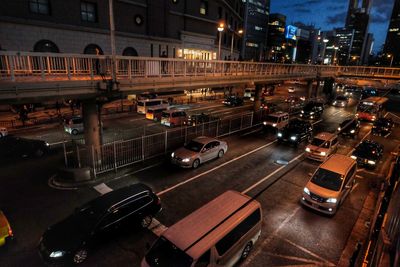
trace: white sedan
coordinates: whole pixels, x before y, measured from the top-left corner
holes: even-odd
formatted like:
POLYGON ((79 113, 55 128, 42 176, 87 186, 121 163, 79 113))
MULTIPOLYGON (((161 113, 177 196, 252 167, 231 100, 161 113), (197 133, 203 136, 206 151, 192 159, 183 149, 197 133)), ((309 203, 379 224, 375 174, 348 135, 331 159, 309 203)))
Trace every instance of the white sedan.
POLYGON ((171 155, 171 163, 175 164, 184 168, 197 168, 200 164, 213 159, 220 158, 226 153, 228 148, 227 143, 223 141, 217 140, 213 138, 202 136, 203 137, 198 137, 190 141, 189 143, 173 152, 171 155))
POLYGON ((0 138, 5 136, 9 134, 8 133, 7 128, 1 127, 0 128, 0 138))

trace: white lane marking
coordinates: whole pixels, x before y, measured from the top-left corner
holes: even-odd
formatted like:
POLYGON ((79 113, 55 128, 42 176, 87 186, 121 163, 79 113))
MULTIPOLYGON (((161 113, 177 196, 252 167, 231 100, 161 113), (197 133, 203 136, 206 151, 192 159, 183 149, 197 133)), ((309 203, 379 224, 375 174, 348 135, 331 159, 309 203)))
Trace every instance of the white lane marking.
MULTIPOLYGON (((162 233, 163 232, 169 228, 167 227, 158 221, 158 220, 154 218, 153 217, 152 222, 148 228, 150 230, 155 234, 159 237, 162 233)), ((104 183, 102 183, 98 185, 93 187, 96 191, 97 191, 102 195, 103 195, 109 192, 113 191, 113 189, 109 187, 104 183)))
POLYGON ((185 184, 197 179, 202 176, 221 168, 229 164, 249 155, 254 153, 271 145, 277 141, 278 140, 275 140, 271 142, 253 150, 246 153, 238 157, 236 157, 222 164, 215 167, 204 172, 194 176, 186 180, 166 189, 157 193, 158 197, 177 188, 185 184))
POLYGON ((113 189, 109 187, 104 183, 102 183, 93 187, 96 191, 97 191, 102 195, 103 195, 109 192, 113 191, 113 189))
POLYGON ((242 194, 246 194, 247 193, 256 187, 260 184, 267 180, 281 170, 294 161, 298 159, 304 155, 304 153, 301 154, 294 158, 286 165, 284 165, 280 167, 260 180, 259 181, 248 188, 241 192, 242 194))
POLYGON ((192 111, 201 110, 211 108, 219 107, 223 107, 222 104, 222 102, 220 105, 208 106, 203 106, 198 108, 190 109, 192 111))
POLYGON ((133 119, 129 120, 130 122, 142 120, 146 120, 146 118, 136 118, 138 119, 133 119))
POLYGON ((164 231, 168 229, 169 228, 159 222, 157 219, 153 218, 152 222, 148 228, 150 230, 155 234, 158 236, 160 236, 164 231))
POLYGON ((342 112, 340 110, 331 114, 333 116, 338 114, 342 112))
POLYGON ((242 265, 244 266, 249 265, 254 258, 261 252, 263 251, 265 246, 272 241, 272 240, 277 234, 295 215, 299 210, 301 206, 297 206, 293 211, 280 225, 272 234, 259 245, 257 246, 257 250, 250 254, 245 264, 242 265))
MULTIPOLYGON (((314 253, 307 249, 287 239, 282 239, 293 246, 318 259, 322 261, 326 264, 329 264, 330 266, 334 266, 336 265, 327 260, 314 253)), ((324 266, 326 266, 325 264, 324 266)))
MULTIPOLYGON (((302 263, 306 263, 306 265, 302 264, 301 265, 295 264, 291 265, 285 265, 287 266, 299 266, 303 267, 308 266, 324 266, 324 264, 320 262, 309 259, 292 256, 285 255, 267 252, 265 252, 265 256, 266 255, 273 257, 285 259, 293 261, 301 262, 302 263)), ((279 267, 281 267, 286 266, 284 265, 279 265, 279 267)))

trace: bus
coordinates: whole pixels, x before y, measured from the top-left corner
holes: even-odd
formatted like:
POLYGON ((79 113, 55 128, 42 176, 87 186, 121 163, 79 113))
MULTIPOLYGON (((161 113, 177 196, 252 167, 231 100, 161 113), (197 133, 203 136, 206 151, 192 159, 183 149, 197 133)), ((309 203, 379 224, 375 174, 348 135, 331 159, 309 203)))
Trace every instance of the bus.
POLYGON ((360 101, 360 102, 357 107, 356 117, 360 120, 372 121, 372 122, 376 120, 378 118, 384 115, 385 109, 385 104, 388 100, 389 99, 385 97, 381 97, 373 96, 375 97, 370 97, 360 101))
POLYGON ((168 101, 161 99, 147 99, 143 100, 138 100, 137 103, 137 113, 142 114, 146 114, 149 108, 168 108, 169 106, 169 105, 168 101))

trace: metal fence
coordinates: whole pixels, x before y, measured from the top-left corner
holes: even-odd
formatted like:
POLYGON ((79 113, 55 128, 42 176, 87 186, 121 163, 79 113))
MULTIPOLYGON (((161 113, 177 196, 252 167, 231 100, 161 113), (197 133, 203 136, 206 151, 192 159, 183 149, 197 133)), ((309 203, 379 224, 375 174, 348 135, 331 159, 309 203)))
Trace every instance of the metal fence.
POLYGON ((164 132, 140 137, 124 141, 118 141, 102 145, 99 149, 78 144, 71 146, 64 145, 64 151, 66 167, 72 168, 91 167, 95 176, 99 174, 111 171, 116 171, 120 168, 128 166, 148 159, 167 154, 168 152, 181 146, 186 142, 199 136, 220 137, 232 134, 261 124, 264 116, 264 111, 260 110, 259 112, 251 112, 238 115, 193 126, 189 126, 168 130, 164 132))

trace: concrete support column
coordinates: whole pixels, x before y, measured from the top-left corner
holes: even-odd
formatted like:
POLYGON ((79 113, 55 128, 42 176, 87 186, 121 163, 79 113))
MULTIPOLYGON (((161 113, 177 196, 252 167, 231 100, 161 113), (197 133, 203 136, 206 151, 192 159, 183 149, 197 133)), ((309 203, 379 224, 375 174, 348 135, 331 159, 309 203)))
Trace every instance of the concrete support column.
POLYGON ((318 97, 320 94, 320 88, 321 80, 319 79, 317 79, 317 82, 315 91, 315 95, 313 96, 318 97))
POLYGON ((313 80, 308 80, 307 83, 307 92, 308 98, 314 97, 313 96, 313 80))
MULTIPOLYGON (((95 99, 89 99, 91 100, 86 100, 82 102, 82 110, 84 125, 84 133, 85 143, 88 149, 88 153, 89 152, 91 156, 93 152, 98 153, 100 152, 101 139, 101 135, 99 109, 95 99), (91 150, 93 146, 94 151, 91 150)), ((88 157, 92 159, 92 156, 88 157)))
POLYGON ((256 112, 260 110, 261 104, 261 95, 263 86, 260 84, 256 84, 255 86, 255 90, 254 101, 253 108, 254 112, 256 112))

